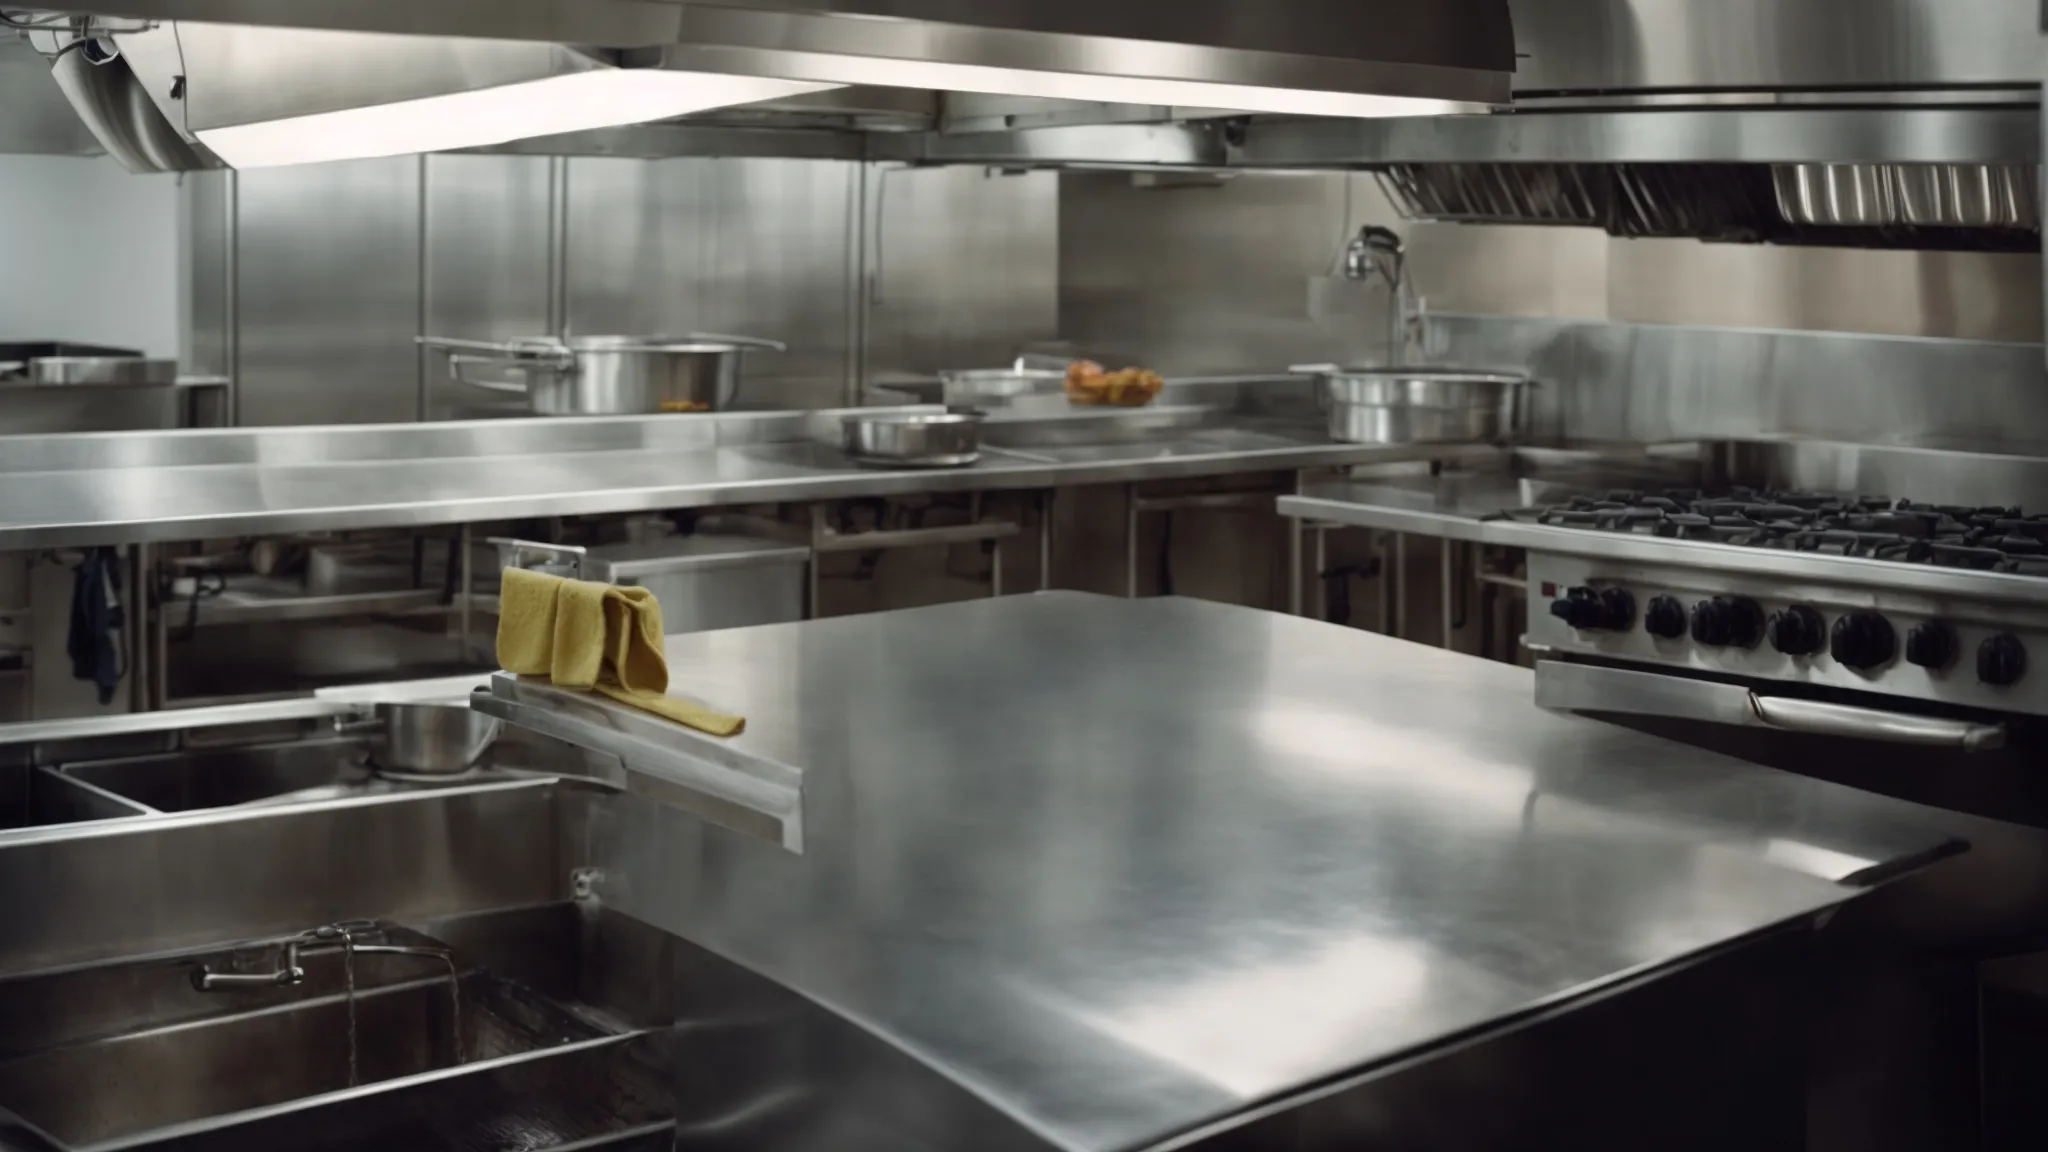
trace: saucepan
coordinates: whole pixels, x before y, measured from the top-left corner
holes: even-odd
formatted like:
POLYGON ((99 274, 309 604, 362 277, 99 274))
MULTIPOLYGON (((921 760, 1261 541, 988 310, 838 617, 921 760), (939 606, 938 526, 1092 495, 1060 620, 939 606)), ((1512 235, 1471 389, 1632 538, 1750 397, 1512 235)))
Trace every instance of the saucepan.
POLYGON ((694 334, 685 336, 582 336, 565 339, 538 337, 499 343, 432 337, 417 337, 421 345, 447 351, 450 377, 473 388, 524 395, 536 415, 646 414, 718 411, 730 407, 740 390, 743 356, 752 351, 786 351, 781 342, 731 335, 694 334), (508 373, 507 379, 480 375, 477 370, 494 366, 508 373))

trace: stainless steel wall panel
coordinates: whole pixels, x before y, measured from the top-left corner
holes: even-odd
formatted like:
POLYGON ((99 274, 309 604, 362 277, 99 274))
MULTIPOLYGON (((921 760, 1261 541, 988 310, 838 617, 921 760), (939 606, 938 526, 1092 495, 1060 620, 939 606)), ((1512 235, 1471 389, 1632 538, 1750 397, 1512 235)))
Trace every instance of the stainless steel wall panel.
POLYGON ((2036 0, 1511 0, 1519 61, 1515 93, 1641 89, 1885 87, 2039 82, 2039 14, 2036 0))
POLYGON ((1536 377, 1534 425, 1539 439, 1655 441, 1803 435, 1852 442, 2024 453, 2048 451, 2048 388, 2044 388, 2040 348, 2037 344, 1493 317, 1437 316, 1433 322, 1448 358, 1469 363, 1528 366, 1536 377))
POLYGON ((232 261, 235 206, 233 184, 237 175, 229 170, 187 174, 180 183, 185 233, 185 339, 181 357, 184 368, 198 374, 233 375, 233 304, 232 261))
POLYGON ((412 420, 418 408, 419 359, 413 343, 420 321, 420 250, 421 158, 399 157, 247 171, 237 174, 239 238, 240 417, 243 424, 309 424, 412 420))
MULTIPOLYGON (((476 340, 500 340, 548 334, 553 260, 550 252, 551 160, 539 156, 436 155, 426 158, 425 217, 424 334, 476 340)), ((527 406, 518 398, 462 386, 449 379, 442 356, 430 355, 423 362, 424 419, 524 413, 527 406)))
POLYGON ((752 357, 746 375, 783 402, 814 395, 814 405, 835 404, 843 392, 849 324, 848 250, 855 239, 849 205, 861 167, 832 161, 689 159, 657 162, 580 158, 568 162, 568 321, 576 334, 726 332, 785 341, 789 352, 752 357))
POLYGON ((922 373, 1006 363, 1025 345, 1058 337, 1059 258, 1058 227, 1060 176, 1047 172, 1006 175, 972 167, 919 169, 881 168, 872 179, 875 228, 866 277, 870 311, 868 365, 873 370, 922 373))
POLYGON ((1396 226, 1407 241, 1411 279, 1432 309, 1524 315, 1600 316, 1605 313, 1607 236, 1591 229, 1492 227, 1403 223, 1369 176, 1330 173, 1244 175, 1209 185, 1142 187, 1125 174, 1067 174, 1062 177, 1060 217, 1061 334, 1082 348, 1126 355, 1171 372, 1270 371, 1303 361, 1371 361, 1385 355, 1389 300, 1383 284, 1346 282, 1339 275, 1342 247, 1361 224, 1396 226))

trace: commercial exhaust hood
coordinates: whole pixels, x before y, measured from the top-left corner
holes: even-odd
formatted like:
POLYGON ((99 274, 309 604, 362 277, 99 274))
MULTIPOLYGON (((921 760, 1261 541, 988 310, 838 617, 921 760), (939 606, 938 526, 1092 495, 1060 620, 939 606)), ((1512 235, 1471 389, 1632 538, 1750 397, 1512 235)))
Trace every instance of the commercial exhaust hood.
POLYGON ((1367 117, 1469 111, 1507 101, 1516 57, 1507 0, 1270 0, 1250 5, 1237 0, 1035 0, 729 0, 712 6, 649 0, 378 0, 107 0, 106 14, 153 21, 147 29, 114 36, 121 59, 176 133, 237 167, 499 144, 518 139, 655 120, 851 85, 1324 116, 1367 117))

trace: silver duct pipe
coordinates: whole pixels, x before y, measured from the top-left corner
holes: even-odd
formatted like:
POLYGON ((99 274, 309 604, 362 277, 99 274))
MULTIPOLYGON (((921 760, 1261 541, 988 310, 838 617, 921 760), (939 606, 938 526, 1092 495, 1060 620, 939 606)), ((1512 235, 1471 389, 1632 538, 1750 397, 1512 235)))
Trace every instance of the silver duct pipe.
POLYGON ((220 167, 219 162, 202 148, 186 141, 164 117, 122 57, 94 64, 82 49, 62 53, 51 66, 52 76, 78 116, 108 154, 132 173, 194 170, 220 167))

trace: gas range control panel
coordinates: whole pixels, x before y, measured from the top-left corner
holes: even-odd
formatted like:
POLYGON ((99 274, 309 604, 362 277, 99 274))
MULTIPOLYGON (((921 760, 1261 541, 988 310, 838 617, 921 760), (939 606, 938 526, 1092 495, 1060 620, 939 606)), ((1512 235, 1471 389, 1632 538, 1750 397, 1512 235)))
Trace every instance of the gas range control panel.
POLYGON ((2023 619, 2008 608, 1992 610, 1805 584, 1795 585, 1689 570, 1623 569, 1578 557, 1530 555, 1530 642, 1555 650, 1768 680, 1816 684, 1993 710, 2048 715, 2048 666, 2030 667, 2034 656, 2048 662, 2048 607, 2023 619))

